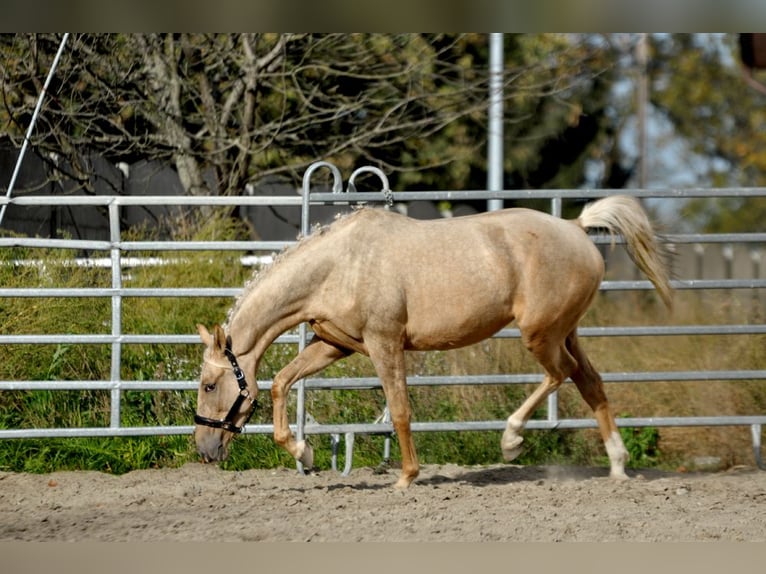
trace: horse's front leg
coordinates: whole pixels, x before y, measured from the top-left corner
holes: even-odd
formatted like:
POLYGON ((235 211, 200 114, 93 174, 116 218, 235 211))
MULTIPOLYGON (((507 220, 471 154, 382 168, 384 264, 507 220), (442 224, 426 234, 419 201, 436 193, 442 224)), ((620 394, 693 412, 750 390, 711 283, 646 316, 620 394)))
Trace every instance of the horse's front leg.
POLYGON ((275 442, 284 448, 298 461, 308 468, 313 467, 313 449, 305 440, 297 441, 289 427, 287 412, 287 395, 292 385, 297 381, 319 371, 349 354, 347 350, 332 345, 315 337, 298 356, 280 371, 274 378, 271 390, 273 409, 274 437, 275 442))
POLYGON ((401 348, 391 347, 375 351, 367 340, 368 349, 381 381, 394 428, 399 442, 402 461, 402 467, 400 477, 395 486, 398 489, 406 489, 419 474, 419 464, 411 431, 411 408, 406 385, 406 377, 404 353, 401 348))

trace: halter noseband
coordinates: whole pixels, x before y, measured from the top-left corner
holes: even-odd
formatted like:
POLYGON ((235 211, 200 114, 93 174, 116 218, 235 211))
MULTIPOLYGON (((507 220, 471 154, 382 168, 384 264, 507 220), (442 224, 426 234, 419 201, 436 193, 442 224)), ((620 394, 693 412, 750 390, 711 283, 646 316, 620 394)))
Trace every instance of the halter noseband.
POLYGON ((245 374, 239 366, 236 357, 230 347, 230 342, 228 341, 224 352, 231 365, 233 373, 237 381, 240 390, 238 395, 229 411, 224 419, 212 419, 202 416, 195 412, 194 419, 194 423, 214 428, 219 428, 237 434, 242 433, 245 426, 249 421, 257 407, 257 399, 250 399, 251 403, 250 409, 241 427, 234 424, 234 419, 238 416, 241 405, 245 400, 251 398, 247 385, 245 374))

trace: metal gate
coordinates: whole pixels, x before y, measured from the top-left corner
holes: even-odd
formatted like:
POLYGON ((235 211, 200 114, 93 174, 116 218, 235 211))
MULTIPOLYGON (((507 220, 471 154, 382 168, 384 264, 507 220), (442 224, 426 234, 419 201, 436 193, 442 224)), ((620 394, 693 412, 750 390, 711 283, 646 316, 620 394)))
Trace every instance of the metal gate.
MULTIPOLYGON (((127 436, 189 434, 194 430, 190 420, 171 426, 121 426, 121 398, 123 391, 196 390, 197 380, 121 380, 122 347, 133 344, 199 344, 198 335, 124 334, 122 330, 122 302, 127 298, 158 297, 234 297, 242 291, 239 287, 203 288, 124 288, 123 272, 132 252, 151 250, 172 252, 200 250, 272 251, 281 249, 292 242, 256 241, 124 241, 119 216, 121 206, 139 205, 188 206, 244 206, 262 208, 279 205, 301 206, 302 235, 310 234, 311 206, 321 204, 391 203, 402 201, 520 200, 549 199, 551 214, 561 216, 563 199, 597 199, 617 192, 641 198, 766 197, 766 188, 576 190, 391 192, 386 176, 376 167, 363 167, 352 173, 345 189, 339 169, 328 162, 311 164, 303 178, 302 193, 293 197, 228 196, 224 197, 32 196, 0 199, 0 205, 100 206, 108 211, 110 226, 109 241, 1 237, 0 248, 19 246, 86 250, 105 253, 101 261, 112 270, 110 288, 0 288, 0 298, 73 297, 99 297, 111 299, 111 334, 0 334, 0 344, 88 344, 111 345, 111 377, 107 380, 0 380, 0 390, 110 390, 110 426, 87 428, 0 429, 0 439, 44 437, 127 436), (311 190, 311 177, 318 168, 330 170, 334 183, 330 193, 311 190), (376 174, 382 182, 380 192, 356 192, 355 178, 364 172, 376 174)), ((319 389, 371 389, 381 387, 376 377, 310 378, 296 383, 297 415, 293 430, 298 435, 331 435, 334 468, 341 436, 345 437, 345 474, 351 470, 354 435, 368 433, 391 435, 394 431, 386 412, 376 421, 368 423, 323 424, 306 415, 305 391, 319 389)), ((709 335, 726 336, 766 334, 766 324, 718 324, 690 326, 645 326, 585 327, 579 330, 580 337, 709 335)), ((761 436, 766 414, 739 416, 618 418, 619 427, 717 426, 750 426, 756 464, 762 469, 761 436)), ((766 369, 749 370, 699 370, 602 373, 604 383, 719 380, 731 381, 756 380, 766 382, 766 369)), ((496 375, 409 377, 409 386, 446 385, 501 385, 538 383, 541 375, 534 373, 496 375)), ((750 289, 757 294, 766 288, 766 279, 761 276, 745 278, 675 280, 671 283, 676 290, 750 289)), ((761 249, 766 243, 766 233, 739 234, 694 234, 666 236, 665 240, 674 244, 746 244, 761 249)), ((504 430, 505 420, 412 422, 413 432, 504 430)), ((547 419, 529 421, 527 429, 569 429, 596 428, 595 420, 559 418, 556 393, 548 398, 547 419)), ((651 284, 644 280, 603 281, 602 291, 651 290, 651 284)), ((306 344, 306 325, 301 325, 297 333, 282 334, 274 344, 306 344)), ((272 425, 248 425, 246 433, 272 434, 272 425)), ((519 338, 518 329, 504 328, 494 336, 498 338, 519 338)), ((270 390, 271 380, 258 381, 260 390, 270 390)))

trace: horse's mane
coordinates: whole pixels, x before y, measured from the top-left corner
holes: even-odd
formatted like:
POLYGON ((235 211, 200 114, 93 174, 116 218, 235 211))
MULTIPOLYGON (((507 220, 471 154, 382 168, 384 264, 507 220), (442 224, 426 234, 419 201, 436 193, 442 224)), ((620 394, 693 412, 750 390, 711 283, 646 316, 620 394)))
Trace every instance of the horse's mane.
POLYGON ((311 232, 307 235, 299 235, 295 243, 284 248, 280 252, 272 254, 272 261, 254 271, 244 285, 244 288, 229 310, 224 325, 224 330, 228 333, 228 328, 246 298, 274 269, 297 252, 302 250, 319 238, 327 234, 338 222, 363 209, 359 207, 350 212, 337 214, 332 222, 323 225, 318 223, 313 226, 311 232))

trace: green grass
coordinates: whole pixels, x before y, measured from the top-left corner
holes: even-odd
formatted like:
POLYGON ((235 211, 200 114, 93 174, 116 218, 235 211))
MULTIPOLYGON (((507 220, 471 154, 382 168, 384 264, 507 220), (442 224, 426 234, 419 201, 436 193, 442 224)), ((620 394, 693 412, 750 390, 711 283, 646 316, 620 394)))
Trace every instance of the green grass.
MULTIPOLYGON (((121 473, 140 468, 177 466, 198 458, 189 435, 125 438, 0 439, 0 471, 35 472, 78 469, 121 473)), ((601 371, 761 368, 766 336, 654 338, 650 337, 585 339, 582 344, 601 371)), ((757 414, 766 411, 766 391, 762 381, 717 383, 703 382, 606 385, 614 412, 642 416, 729 414, 757 414)), ((646 293, 601 295, 585 320, 585 325, 739 322, 760 321, 760 307, 753 307, 751 293, 679 294, 676 312, 669 318, 646 293)), ((752 464, 748 429, 641 429, 620 429, 634 466, 672 468, 688 456, 713 453, 729 464, 752 464)), ((0 391, 0 428, 32 428, 109 426, 110 391, 38 391, 0 391)), ((111 304, 107 298, 0 298, 0 327, 3 333, 111 333, 111 304)), ((0 345, 0 380, 101 380, 110 379, 110 345, 0 345)), ((410 390, 415 421, 504 420, 534 388, 530 385, 414 387, 410 390)), ((126 333, 193 333, 197 321, 210 325, 224 320, 232 299, 220 298, 125 298, 122 331, 126 333)), ((109 271, 62 265, 73 251, 12 248, 0 250, 0 284, 6 287, 62 287, 109 286, 109 271), (14 259, 45 259, 46 268, 11 266, 14 259)), ((409 373, 422 375, 539 372, 539 368, 517 340, 492 340, 451 352, 413 353, 408 356, 409 373)), ((129 287, 241 286, 252 271, 239 265, 239 253, 183 252, 183 260, 161 267, 132 269, 124 283, 129 287)), ((202 354, 200 345, 123 345, 121 377, 126 380, 196 379, 202 354)), ((525 435, 525 451, 518 461, 523 464, 607 464, 598 431, 528 431, 525 435)), ((501 462, 500 432, 415 433, 415 442, 421 463, 489 464, 501 462)), ((194 391, 121 392, 121 426, 189 425, 197 396, 194 391)), ((322 423, 373 422, 386 404, 381 390, 365 391, 308 391, 307 410, 322 423)), ((293 460, 266 435, 245 435, 234 440, 223 469, 268 468, 293 465, 293 460)), ((248 237, 248 229, 212 217, 204 222, 180 225, 174 239, 242 239, 248 237)), ((359 436, 355 439, 354 466, 377 466, 383 458, 384 436, 359 436)), ((576 418, 593 416, 570 383, 559 391, 559 418, 576 418)), ((263 358, 258 378, 270 378, 296 354, 294 346, 274 345, 263 358)), ((329 367, 324 376, 375 376, 369 360, 356 355, 329 367)), ((331 452, 329 436, 312 436, 317 467, 329 469, 331 452)), ((252 422, 271 423, 271 397, 260 396, 261 408, 252 422)), ((142 230, 134 238, 155 239, 155 233, 142 230)), ((391 441, 394 462, 399 455, 396 439, 391 441)), ((340 444, 339 465, 343 464, 344 444, 340 444)), ((534 417, 545 417, 544 405, 534 417)))

